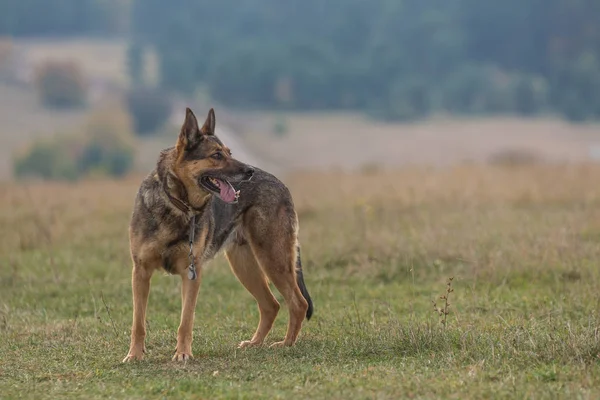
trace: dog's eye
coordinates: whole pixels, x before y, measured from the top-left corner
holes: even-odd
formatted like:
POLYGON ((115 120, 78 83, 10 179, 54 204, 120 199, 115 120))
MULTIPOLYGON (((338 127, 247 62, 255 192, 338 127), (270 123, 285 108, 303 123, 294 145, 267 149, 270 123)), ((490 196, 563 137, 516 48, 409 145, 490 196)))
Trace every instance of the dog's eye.
POLYGON ((214 153, 211 157, 214 159, 219 160, 223 159, 223 155, 221 153, 217 152, 218 153, 214 153))

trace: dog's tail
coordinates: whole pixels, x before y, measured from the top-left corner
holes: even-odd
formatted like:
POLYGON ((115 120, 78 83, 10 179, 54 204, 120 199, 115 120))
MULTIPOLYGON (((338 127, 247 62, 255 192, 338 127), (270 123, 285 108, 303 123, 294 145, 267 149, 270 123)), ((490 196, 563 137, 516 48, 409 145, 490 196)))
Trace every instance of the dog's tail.
POLYGON ((296 267, 297 283, 303 296, 308 304, 308 308, 306 314, 306 319, 309 321, 313 313, 313 303, 311 298, 309 294, 304 281, 301 261, 300 248, 301 247, 297 246, 297 254, 296 267))

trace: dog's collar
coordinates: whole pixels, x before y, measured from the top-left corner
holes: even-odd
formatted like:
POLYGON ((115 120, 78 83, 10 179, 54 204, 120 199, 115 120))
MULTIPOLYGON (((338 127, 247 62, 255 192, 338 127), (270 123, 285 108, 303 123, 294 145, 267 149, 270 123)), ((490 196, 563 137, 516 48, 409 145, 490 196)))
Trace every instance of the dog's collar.
POLYGON ((166 189, 165 192, 170 202, 177 208, 185 214, 188 215, 188 214, 192 214, 192 207, 188 205, 188 204, 177 198, 172 196, 166 189))
POLYGON ((185 215, 189 217, 190 216, 200 214, 204 210, 206 203, 204 204, 198 209, 192 206, 185 201, 180 198, 173 196, 170 192, 169 175, 171 178, 171 182, 177 186, 178 186, 181 197, 187 200, 188 196, 187 190, 181 181, 172 174, 165 174, 161 179, 160 174, 155 175, 156 179, 160 182, 163 190, 169 202, 179 210, 185 215))
POLYGON ((204 208, 204 205, 202 208, 198 209, 191 206, 185 202, 171 195, 165 187, 164 191, 167 197, 172 204, 178 209, 182 212, 187 215, 194 215, 198 214, 202 212, 204 208))

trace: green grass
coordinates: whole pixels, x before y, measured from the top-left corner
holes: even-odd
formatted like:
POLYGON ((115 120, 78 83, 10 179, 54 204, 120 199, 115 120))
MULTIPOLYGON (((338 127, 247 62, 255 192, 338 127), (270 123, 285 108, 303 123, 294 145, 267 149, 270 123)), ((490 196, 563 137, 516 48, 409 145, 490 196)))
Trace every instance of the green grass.
MULTIPOLYGON (((588 185, 600 176, 600 169, 589 167, 566 168, 476 169, 471 167, 444 172, 411 171, 391 174, 349 175, 314 174, 290 178, 300 217, 306 282, 315 302, 315 315, 305 325, 295 348, 237 350, 236 344, 251 337, 259 318, 252 298, 238 283, 221 257, 205 269, 197 308, 193 360, 184 365, 172 362, 180 310, 179 278, 154 274, 149 304, 146 360, 122 365, 128 349, 131 312, 130 269, 126 228, 137 181, 84 183, 79 186, 62 185, 8 186, 0 188, 0 398, 332 398, 598 398, 600 394, 600 340, 598 311, 600 287, 600 193, 588 185), (445 327, 431 305, 445 293, 447 278, 453 276, 450 313, 445 327), (372 194, 357 190, 371 184, 372 194)), ((288 311, 283 306, 268 343, 284 337, 288 311)))

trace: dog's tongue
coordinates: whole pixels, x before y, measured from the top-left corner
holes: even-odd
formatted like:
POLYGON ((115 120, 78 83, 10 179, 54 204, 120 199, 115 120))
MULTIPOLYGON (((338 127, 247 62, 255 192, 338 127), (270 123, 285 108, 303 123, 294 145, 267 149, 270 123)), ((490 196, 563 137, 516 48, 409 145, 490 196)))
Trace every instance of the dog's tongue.
POLYGON ((220 198, 224 201, 228 203, 232 203, 236 200, 235 192, 231 185, 228 183, 221 180, 218 180, 220 191, 220 198))

